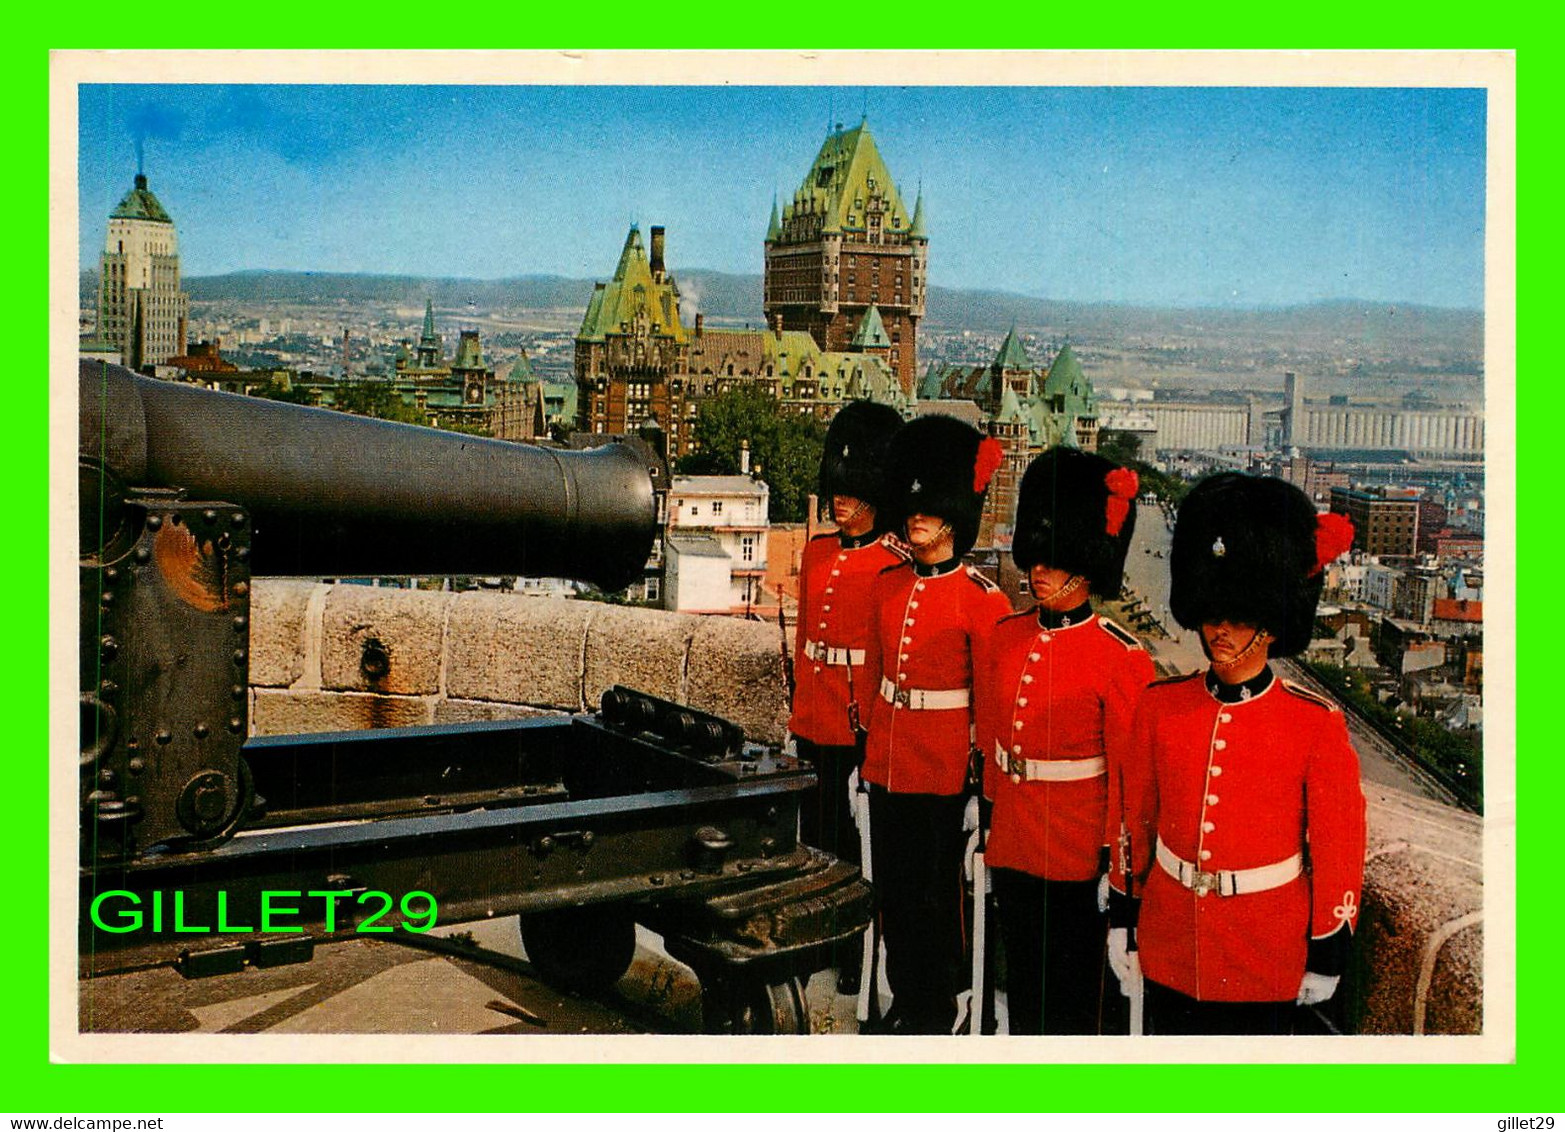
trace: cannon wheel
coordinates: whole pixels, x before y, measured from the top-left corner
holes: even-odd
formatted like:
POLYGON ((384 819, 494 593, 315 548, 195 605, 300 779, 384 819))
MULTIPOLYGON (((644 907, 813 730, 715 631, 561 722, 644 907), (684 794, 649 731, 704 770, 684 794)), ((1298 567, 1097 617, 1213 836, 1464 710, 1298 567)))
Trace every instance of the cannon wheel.
POLYGON ((590 994, 608 989, 626 973, 634 957, 636 942, 634 921, 627 912, 612 906, 587 906, 520 915, 519 920, 522 941, 527 957, 544 981, 559 988, 590 994))
POLYGON ((796 977, 775 983, 746 981, 733 986, 727 999, 726 1018, 708 1018, 708 1027, 713 1032, 766 1035, 809 1034, 811 1029, 803 982, 796 977))

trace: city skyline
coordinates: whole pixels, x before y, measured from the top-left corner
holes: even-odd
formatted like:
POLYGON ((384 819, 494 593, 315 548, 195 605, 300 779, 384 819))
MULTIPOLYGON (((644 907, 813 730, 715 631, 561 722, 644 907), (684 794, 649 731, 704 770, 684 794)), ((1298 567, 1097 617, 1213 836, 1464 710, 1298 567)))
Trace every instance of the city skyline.
POLYGON ((786 204, 831 125, 865 116, 900 190, 912 197, 922 189, 931 237, 931 286, 1005 290, 1068 301, 1247 307, 1342 299, 1481 309, 1484 283, 1485 93, 1476 89, 1250 88, 204 86, 98 84, 79 88, 80 266, 96 267, 104 218, 129 188, 139 164, 178 227, 185 275, 281 270, 492 278, 537 274, 601 278, 631 223, 667 227, 670 269, 758 274, 773 193, 786 204))

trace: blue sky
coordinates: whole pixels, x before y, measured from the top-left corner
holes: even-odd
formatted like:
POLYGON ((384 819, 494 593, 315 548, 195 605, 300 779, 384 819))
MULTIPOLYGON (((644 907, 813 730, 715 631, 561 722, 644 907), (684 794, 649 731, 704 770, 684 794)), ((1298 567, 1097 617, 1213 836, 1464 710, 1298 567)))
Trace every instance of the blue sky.
POLYGON ((666 226, 670 268, 758 273, 772 195, 787 199, 806 172, 832 120, 855 124, 863 113, 908 204, 922 183, 931 242, 929 275, 934 286, 998 289, 1063 300, 1251 306, 1343 298, 1475 308, 1482 306, 1485 102, 1482 90, 1188 88, 259 86, 137 84, 80 87, 79 153, 82 267, 96 266, 107 215, 131 184, 141 148, 150 185, 176 221, 187 276, 260 268, 494 278, 542 272, 597 279, 610 273, 629 223, 666 226))

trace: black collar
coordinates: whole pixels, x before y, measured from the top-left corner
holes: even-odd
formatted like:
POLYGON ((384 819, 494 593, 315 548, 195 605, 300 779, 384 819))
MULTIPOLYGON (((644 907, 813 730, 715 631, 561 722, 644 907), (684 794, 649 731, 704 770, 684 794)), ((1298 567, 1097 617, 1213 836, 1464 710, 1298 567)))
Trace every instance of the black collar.
POLYGON ((913 560, 913 565, 916 574, 921 577, 934 577, 952 573, 961 566, 961 558, 953 557, 939 563, 928 565, 913 560))
POLYGON ((1268 665, 1258 674, 1249 680, 1239 684, 1228 684, 1221 681, 1211 668, 1205 673, 1205 681, 1208 691, 1220 702, 1227 704, 1240 703, 1254 698, 1269 688, 1275 678, 1271 669, 1268 665))
POLYGON ((839 531, 837 536, 842 549, 847 550, 859 549, 873 544, 882 537, 882 532, 873 530, 861 536, 851 536, 839 531))
POLYGON ((1090 602, 1084 601, 1079 605, 1071 610, 1059 611, 1047 609, 1041 604, 1036 607, 1037 617, 1040 626, 1045 629, 1059 629, 1082 624, 1093 615, 1090 602))

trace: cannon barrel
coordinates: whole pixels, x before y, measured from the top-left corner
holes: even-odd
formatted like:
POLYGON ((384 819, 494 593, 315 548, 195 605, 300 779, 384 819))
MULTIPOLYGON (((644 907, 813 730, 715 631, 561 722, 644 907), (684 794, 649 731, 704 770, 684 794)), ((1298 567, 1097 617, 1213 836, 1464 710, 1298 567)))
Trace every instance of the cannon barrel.
MULTIPOLYGON (((339 576, 474 574, 574 578, 614 591, 635 580, 648 558, 656 527, 649 451, 623 443, 574 452, 493 440, 144 378, 120 367, 83 359, 80 371, 80 451, 87 468, 104 468, 125 487, 183 489, 187 498, 236 504, 249 510, 255 533, 252 566, 256 574, 339 576)), ((95 505, 84 488, 83 513, 95 505)), ((93 514, 91 522, 113 521, 113 516, 93 514)), ((107 501, 112 492, 90 493, 107 501)))

